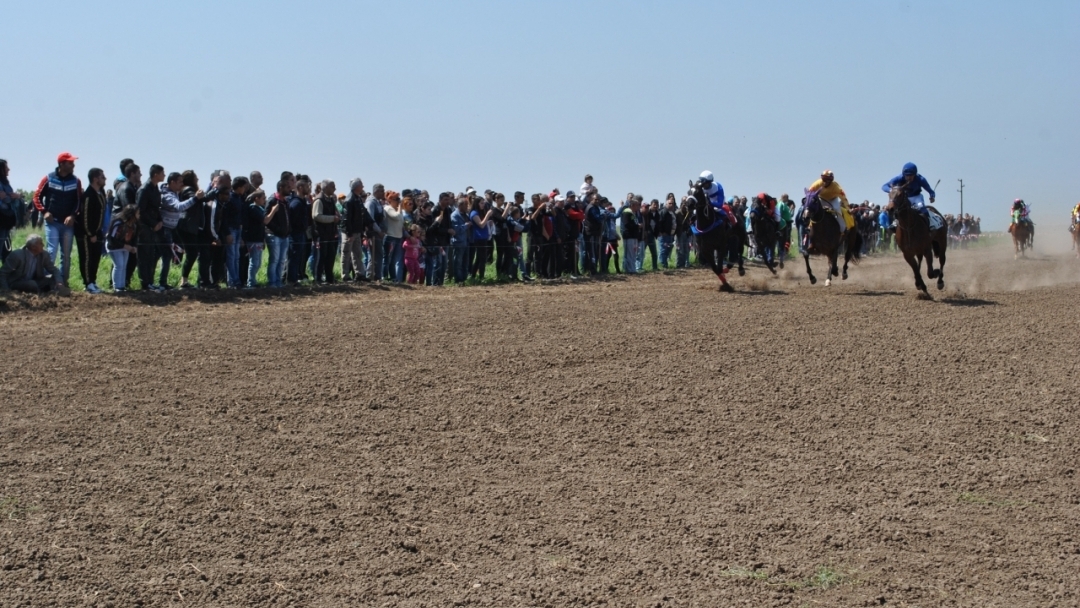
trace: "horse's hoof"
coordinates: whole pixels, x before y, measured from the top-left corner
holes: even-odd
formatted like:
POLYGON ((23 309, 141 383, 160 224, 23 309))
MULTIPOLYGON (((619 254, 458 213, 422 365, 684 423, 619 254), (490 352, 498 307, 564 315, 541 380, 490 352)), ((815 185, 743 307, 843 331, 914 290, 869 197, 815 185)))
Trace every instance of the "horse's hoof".
POLYGON ((739 267, 738 269, 738 273, 740 277, 745 276, 745 270, 743 267, 739 267))
POLYGON ((846 270, 842 272, 842 280, 846 280, 845 281, 848 279, 848 274, 846 270))
POLYGON ((925 291, 919 291, 917 295, 917 299, 925 301, 933 301, 933 297, 929 293, 925 291))
POLYGON ((720 291, 722 292, 726 292, 731 293, 735 291, 733 287, 729 284, 727 283, 723 283, 720 287, 720 291))
POLYGON ((939 279, 937 282, 936 286, 938 290, 943 290, 945 286, 943 279, 939 279))
POLYGON ((809 279, 811 285, 815 285, 817 282, 817 280, 815 276, 811 275, 810 274, 809 279))
POLYGON ((825 282, 825 286, 831 286, 831 279, 827 279, 825 282))

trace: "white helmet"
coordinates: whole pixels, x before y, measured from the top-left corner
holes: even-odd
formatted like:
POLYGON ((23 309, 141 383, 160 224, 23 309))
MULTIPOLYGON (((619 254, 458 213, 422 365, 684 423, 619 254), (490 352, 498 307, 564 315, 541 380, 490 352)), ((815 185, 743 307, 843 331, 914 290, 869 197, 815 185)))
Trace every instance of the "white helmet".
POLYGON ((701 181, 711 182, 715 182, 714 176, 712 172, 706 170, 701 173, 699 177, 701 181))

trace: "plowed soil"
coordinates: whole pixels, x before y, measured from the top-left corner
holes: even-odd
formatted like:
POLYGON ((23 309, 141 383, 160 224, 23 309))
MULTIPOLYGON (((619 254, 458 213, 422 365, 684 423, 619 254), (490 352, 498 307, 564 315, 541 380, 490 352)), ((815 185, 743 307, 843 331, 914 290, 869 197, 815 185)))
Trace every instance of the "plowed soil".
POLYGON ((1047 255, 1017 262, 1002 248, 950 252, 945 288, 932 302, 916 300, 911 273, 899 258, 872 259, 852 269, 852 280, 810 287, 799 261, 771 279, 759 266, 732 281, 739 293, 722 295, 708 270, 557 284, 466 288, 348 287, 335 290, 125 298, 79 294, 63 300, 11 298, 0 305, 0 389, 0 606, 19 606, 1009 606, 1080 606, 1080 390, 1080 261, 1047 255))

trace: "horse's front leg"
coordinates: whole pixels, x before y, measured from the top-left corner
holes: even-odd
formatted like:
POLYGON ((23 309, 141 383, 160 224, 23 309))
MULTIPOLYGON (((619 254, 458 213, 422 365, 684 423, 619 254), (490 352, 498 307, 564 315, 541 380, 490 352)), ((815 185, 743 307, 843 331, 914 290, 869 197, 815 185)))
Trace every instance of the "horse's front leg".
POLYGON ((919 259, 913 254, 905 252, 904 256, 910 267, 912 268, 915 279, 915 285, 919 291, 927 297, 929 297, 927 287, 924 282, 921 275, 921 259, 919 259))
POLYGON ((928 270, 927 271, 927 277, 930 279, 935 279, 938 275, 938 271, 934 269, 933 261, 934 257, 932 246, 932 242, 931 244, 924 253, 928 270))
POLYGON ((806 266, 806 270, 811 284, 812 285, 816 284, 817 280, 812 271, 811 266, 809 261, 809 257, 810 257, 808 253, 804 253, 803 255, 806 266))

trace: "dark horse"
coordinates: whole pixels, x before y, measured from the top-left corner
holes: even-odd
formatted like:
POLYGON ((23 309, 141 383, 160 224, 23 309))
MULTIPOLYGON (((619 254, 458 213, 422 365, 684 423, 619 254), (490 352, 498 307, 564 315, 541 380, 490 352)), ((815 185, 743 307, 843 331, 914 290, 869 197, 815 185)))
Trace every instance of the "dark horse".
POLYGON ((920 268, 923 258, 927 259, 927 278, 937 279, 936 287, 940 290, 944 288, 943 268, 945 264, 948 241, 947 226, 940 214, 935 208, 927 206, 927 210, 941 219, 939 228, 932 230, 927 218, 912 206, 902 187, 892 187, 889 196, 890 200, 887 209, 891 211, 897 222, 895 240, 905 259, 913 270, 916 286, 922 293, 922 297, 930 298, 927 287, 922 278, 920 268), (932 258, 936 255, 939 261, 940 268, 934 270, 932 258))
POLYGON ((772 213, 767 208, 764 204, 755 199, 753 208, 750 212, 751 218, 751 228, 753 233, 757 251, 772 274, 776 275, 774 255, 778 237, 779 225, 772 213))
POLYGON ((848 267, 854 258, 856 262, 860 259, 863 242, 859 232, 855 227, 842 233, 840 229, 838 220, 828 209, 826 204, 818 198, 818 192, 806 192, 806 219, 808 219, 808 244, 804 257, 807 272, 811 284, 816 284, 817 280, 812 272, 809 260, 811 255, 822 255, 828 259, 829 267, 827 274, 826 285, 831 285, 831 277, 841 276, 838 261, 840 251, 843 246, 845 262, 842 271, 842 280, 848 279, 848 267))
POLYGON ((1026 257, 1026 250, 1033 248, 1034 236, 1034 227, 1030 222, 1024 221, 1018 221, 1010 226, 1009 231, 1011 233, 1015 248, 1014 259, 1021 256, 1026 257))
POLYGON ((696 183, 691 182, 691 188, 687 202, 694 215, 692 230, 698 245, 698 261, 710 266, 719 279, 721 291, 733 292, 734 290, 727 281, 724 265, 724 257, 728 249, 729 227, 724 219, 709 202, 708 196, 704 191, 700 181, 696 183))

